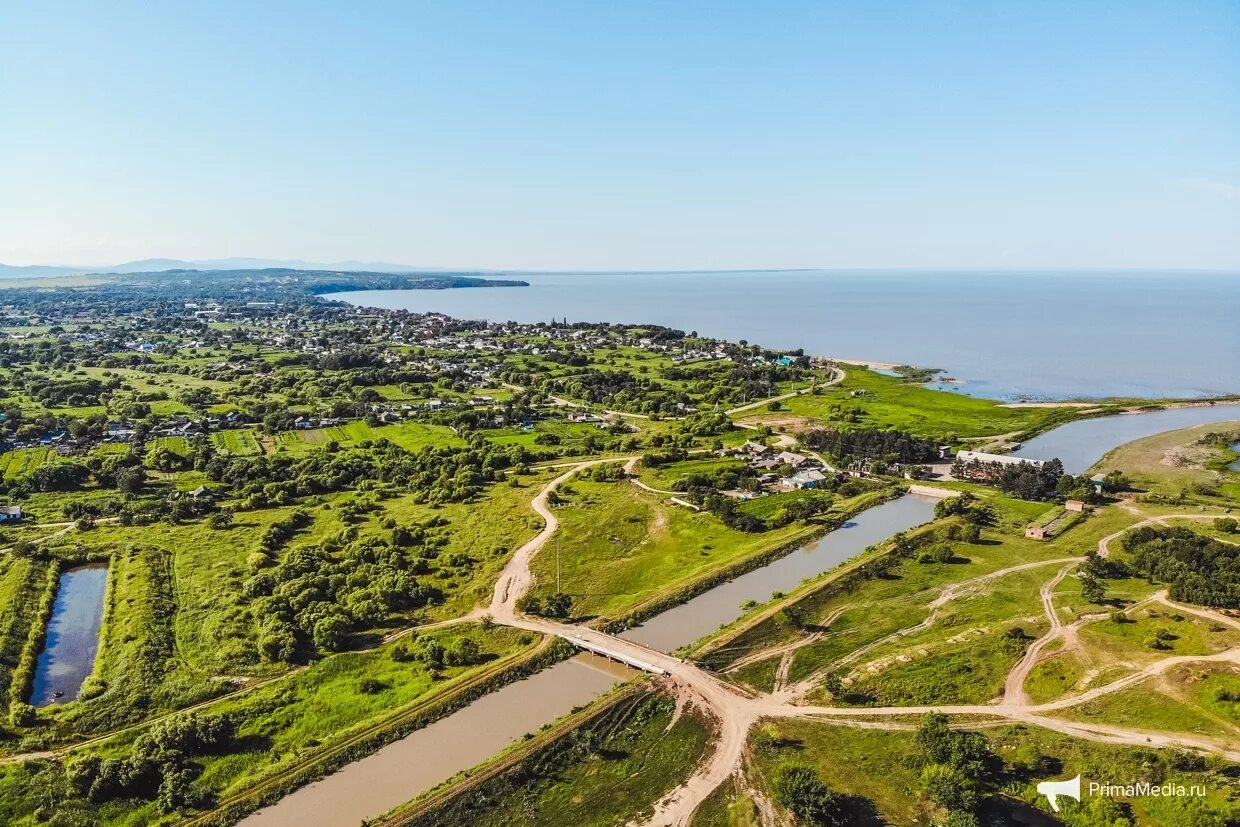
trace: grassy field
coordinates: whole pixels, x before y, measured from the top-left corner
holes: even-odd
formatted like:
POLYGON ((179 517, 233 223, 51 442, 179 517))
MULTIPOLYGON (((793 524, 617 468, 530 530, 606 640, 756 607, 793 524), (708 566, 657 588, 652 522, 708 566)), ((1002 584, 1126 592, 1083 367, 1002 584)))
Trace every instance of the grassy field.
MULTIPOLYGON (((1103 536, 1137 519, 1115 508, 1093 516, 1068 535, 1041 544, 1016 533, 1027 517, 1026 504, 1000 497, 990 498, 999 515, 999 529, 986 529, 981 544, 953 544, 954 563, 923 563, 908 559, 884 578, 843 577, 796 600, 795 607, 805 626, 813 628, 830 619, 824 637, 796 651, 788 677, 795 682, 833 668, 848 654, 927 619, 930 604, 946 586, 1020 564, 1081 554, 1103 536)), ((846 668, 858 691, 890 703, 905 703, 988 700, 998 694, 1005 671, 1019 657, 1020 649, 1002 636, 1014 626, 1033 636, 1045 627, 1037 594, 1041 583, 1053 576, 1057 566, 1051 565, 1003 576, 979 588, 968 589, 941 608, 933 625, 874 647, 846 668)), ((805 633, 772 616, 751 626, 704 657, 716 669, 761 649, 793 641, 805 633)), ((757 666, 742 671, 736 678, 760 687, 767 675, 757 666)), ((1081 600, 1078 610, 1089 610, 1081 600)))
POLYGON ((650 805, 687 776, 705 753, 709 734, 708 725, 691 710, 678 716, 674 700, 661 694, 645 693, 633 699, 627 699, 586 726, 552 744, 518 766, 424 816, 417 824, 467 824, 477 827, 504 827, 515 824, 545 827, 609 827, 638 822, 650 812, 650 805))
POLYGON ((567 502, 555 511, 561 523, 560 532, 533 561, 537 594, 547 595, 555 591, 558 558, 563 591, 573 597, 573 614, 579 617, 615 616, 658 593, 664 592, 702 573, 763 549, 778 547, 805 530, 795 525, 759 534, 747 534, 729 529, 712 515, 663 504, 659 495, 645 492, 626 482, 604 483, 575 479, 563 491, 567 502))
POLYGON ((44 464, 54 460, 56 456, 55 449, 48 447, 37 447, 11 450, 0 454, 0 479, 9 480, 24 476, 44 464))
MULTIPOLYGON (((983 803, 979 820, 984 824, 1049 824, 1049 807, 1034 787, 1046 775, 1120 784, 1143 780, 1173 779, 1177 784, 1205 786, 1205 798, 1164 798, 1148 796, 1116 800, 1132 809, 1133 823, 1177 827, 1229 823, 1240 811, 1232 799, 1240 788, 1233 776, 1234 767, 1208 761, 1204 769, 1185 769, 1175 766, 1173 752, 1091 743, 1032 727, 1008 726, 985 731, 992 750, 1004 760, 1005 768, 995 787, 1005 795, 993 795, 983 803), (1030 771, 1036 765, 1046 769, 1030 771)), ((759 726, 751 736, 760 786, 769 791, 776 771, 790 761, 812 765, 830 789, 846 792, 844 803, 849 825, 928 824, 943 813, 921 794, 920 771, 925 762, 912 732, 861 729, 799 720, 779 720, 759 726)), ((752 807, 740 792, 732 789, 717 797, 692 820, 693 827, 734 827, 752 807)), ((1089 799, 1081 804, 1064 801, 1066 823, 1085 825, 1105 823, 1084 818, 1089 799)))
POLYGON ((744 502, 739 507, 740 511, 766 521, 775 516, 790 503, 805 500, 824 500, 829 503, 835 498, 829 493, 809 489, 774 493, 744 502))
POLYGON ((491 429, 483 431, 488 441, 498 445, 518 445, 531 452, 551 452, 564 456, 576 456, 597 452, 598 448, 590 449, 589 445, 596 442, 600 443, 613 438, 609 433, 591 423, 578 423, 549 419, 534 423, 533 429, 528 431, 517 428, 491 429), (540 444, 537 440, 543 434, 560 440, 555 444, 540 444))
POLYGON ((211 435, 211 442, 220 453, 236 456, 255 456, 263 453, 262 447, 254 431, 247 429, 234 429, 216 432, 211 435))
MULTIPOLYGON (((225 754, 202 757, 203 774, 194 784, 208 799, 246 789, 260 780, 294 766, 321 751, 412 706, 452 691, 458 684, 485 669, 493 660, 528 650, 537 644, 537 636, 500 627, 486 629, 477 625, 464 625, 426 633, 447 648, 466 636, 476 642, 484 657, 480 665, 447 667, 435 678, 420 662, 394 658, 394 652, 408 644, 408 640, 385 645, 373 651, 335 655, 279 681, 216 702, 210 713, 228 716, 237 726, 237 747, 225 754)), ((32 776, 41 766, 37 764, 0 764, 0 823, 30 825, 39 823, 32 814, 44 802, 36 796, 32 776)), ((102 825, 154 824, 159 814, 153 803, 121 801, 102 806, 93 812, 102 825)), ((91 750, 102 755, 120 755, 137 734, 133 732, 91 750)))
POLYGON ((151 439, 147 441, 148 456, 157 449, 165 449, 184 457, 190 456, 191 450, 188 438, 181 436, 165 436, 151 439))
POLYGON ((1115 693, 1058 713, 1062 717, 1145 730, 1189 733, 1232 742, 1240 740, 1240 703, 1229 700, 1231 692, 1240 692, 1240 674, 1220 666, 1199 665, 1175 668, 1157 679, 1151 679, 1134 688, 1115 693))
POLYGON ((744 462, 738 458, 728 457, 706 456, 708 457, 696 457, 652 468, 639 464, 639 477, 646 484, 658 489, 670 490, 675 482, 689 475, 700 474, 710 475, 718 471, 727 469, 736 470, 744 467, 744 462))
MULTIPOLYGON (((56 539, 49 549, 67 554, 81 544, 86 552, 100 558, 142 547, 147 559, 157 549, 171 568, 175 613, 168 620, 175 632, 177 661, 184 670, 215 674, 266 675, 279 668, 260 661, 255 645, 258 622, 242 587, 249 574, 247 559, 270 524, 288 518, 294 506, 237 513, 233 527, 217 531, 202 521, 147 527, 105 523, 88 532, 73 532, 56 539)), ((454 503, 436 509, 403 496, 380 499, 360 523, 345 523, 337 506, 354 498, 354 494, 332 495, 299 506, 313 518, 288 544, 289 548, 323 545, 349 528, 361 538, 391 536, 383 524, 388 519, 402 525, 424 524, 433 519, 445 523, 435 530, 440 545, 428 571, 417 580, 442 592, 442 602, 421 609, 419 616, 429 620, 460 616, 489 598, 493 583, 509 554, 541 528, 541 521, 527 504, 550 474, 524 476, 517 486, 500 484, 472 503, 454 503)), ((393 616, 391 629, 413 620, 393 616)))
POLYGON ((1004 408, 994 401, 967 396, 961 393, 933 390, 860 368, 849 367, 844 381, 817 394, 801 395, 785 401, 780 414, 761 414, 758 418, 804 417, 812 426, 893 428, 930 438, 947 439, 952 437, 969 438, 1026 431, 1066 420, 1074 415, 1069 409, 1029 408, 1004 408), (859 414, 859 421, 853 424, 849 418, 852 412, 859 414))
POLYGON ((38 561, 6 555, 0 555, 0 605, 5 608, 0 614, 0 709, 7 709, 9 701, 9 689, 18 660, 30 634, 39 596, 44 586, 48 564, 38 561))
POLYGON ((162 712, 174 710, 222 691, 223 685, 210 680, 210 675, 192 668, 178 655, 175 628, 176 606, 170 554, 159 548, 132 546, 112 556, 100 648, 92 675, 84 682, 81 700, 48 708, 52 730, 59 734, 100 732, 162 712))
POLYGON ((314 451, 332 441, 344 446, 370 440, 386 439, 408 451, 415 452, 425 447, 463 447, 466 443, 448 427, 418 423, 403 423, 379 426, 371 426, 363 421, 352 421, 342 425, 325 428, 282 432, 277 438, 277 449, 298 453, 314 451))

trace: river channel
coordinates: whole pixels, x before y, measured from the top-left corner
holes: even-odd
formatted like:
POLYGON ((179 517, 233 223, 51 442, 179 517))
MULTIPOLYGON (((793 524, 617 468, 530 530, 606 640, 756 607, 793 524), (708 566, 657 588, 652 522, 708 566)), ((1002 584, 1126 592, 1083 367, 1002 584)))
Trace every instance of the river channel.
MULTIPOLYGON (((493 755, 515 741, 605 693, 634 673, 593 656, 583 654, 493 692, 447 717, 293 793, 240 822, 247 827, 291 827, 313 823, 317 827, 355 827, 361 820, 376 817, 493 755)), ((932 519, 934 499, 910 495, 866 510, 840 528, 801 549, 721 585, 626 632, 623 636, 670 653, 740 616, 745 600, 769 600, 773 591, 790 591, 807 578, 825 572, 876 542, 932 519)))
MULTIPOLYGON (((247 827, 291 827, 312 823, 319 827, 355 827, 362 820, 376 817, 490 757, 517 740, 610 690, 633 673, 589 655, 580 655, 481 698, 465 708, 291 794, 240 822, 247 827)), ((621 634, 624 638, 668 653, 698 640, 740 616, 745 601, 765 602, 776 591, 786 592, 852 558, 872 544, 933 519, 934 498, 908 495, 866 510, 836 530, 794 552, 724 583, 621 634)), ((1219 405, 1166 410, 1155 413, 1076 421, 1029 441, 1019 454, 1039 458, 1060 457, 1069 473, 1083 472, 1114 447, 1145 436, 1205 422, 1240 419, 1240 407, 1219 405)))

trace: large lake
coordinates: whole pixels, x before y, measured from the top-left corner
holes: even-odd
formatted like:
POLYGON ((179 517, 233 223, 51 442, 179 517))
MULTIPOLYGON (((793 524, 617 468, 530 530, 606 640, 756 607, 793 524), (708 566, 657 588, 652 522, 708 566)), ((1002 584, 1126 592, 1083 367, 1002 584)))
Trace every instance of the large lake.
POLYGON ((707 335, 828 356, 940 367, 966 382, 961 392, 1003 399, 1097 398, 1107 396, 1190 397, 1240 392, 1240 274, 1079 273, 914 273, 825 271, 774 271, 737 273, 657 273, 520 275, 531 287, 339 293, 331 297, 366 306, 442 312, 460 318, 533 322, 555 319, 659 324, 707 335))

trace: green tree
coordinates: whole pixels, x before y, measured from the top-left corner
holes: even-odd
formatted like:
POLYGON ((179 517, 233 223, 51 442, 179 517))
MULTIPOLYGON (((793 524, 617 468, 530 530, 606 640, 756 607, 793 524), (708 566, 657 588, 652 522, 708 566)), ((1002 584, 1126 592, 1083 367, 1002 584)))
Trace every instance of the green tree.
POLYGON ((789 764, 779 769, 774 786, 776 799, 799 818, 812 825, 841 825, 845 823, 841 815, 838 797, 825 785, 814 768, 803 764, 789 764))
POLYGON ((1106 598, 1106 590, 1104 581, 1089 570, 1084 570, 1080 576, 1081 590, 1082 596, 1089 602, 1095 604, 1101 604, 1105 602, 1106 598))
POLYGON ((931 801, 950 810, 971 810, 978 804, 978 793, 976 783, 957 768, 949 764, 936 763, 925 766, 921 775, 922 789, 931 801))

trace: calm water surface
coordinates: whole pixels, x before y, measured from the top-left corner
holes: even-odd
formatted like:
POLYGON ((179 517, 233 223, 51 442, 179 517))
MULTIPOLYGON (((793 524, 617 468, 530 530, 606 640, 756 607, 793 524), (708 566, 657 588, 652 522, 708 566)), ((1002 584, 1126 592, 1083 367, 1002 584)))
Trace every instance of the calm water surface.
POLYGON ((666 652, 671 652, 697 640, 738 618, 742 614, 741 605, 748 600, 763 602, 770 600, 773 591, 791 591, 808 578, 820 574, 853 557, 870 545, 931 520, 936 499, 914 495, 907 495, 862 512, 845 525, 800 549, 765 566, 740 576, 622 633, 621 637, 666 652))
POLYGON ((45 646, 37 661, 31 703, 37 707, 73 700, 93 668, 98 647, 108 569, 104 563, 70 569, 60 575, 57 592, 46 636, 45 646))
MULTIPOLYGON (((373 818, 494 755, 514 741, 608 691, 633 672, 595 656, 583 654, 474 701, 471 705, 291 794, 240 822, 245 827, 291 827, 308 824, 324 827, 354 827, 364 818, 373 818)), ((842 528, 792 554, 720 586, 625 633, 627 637, 668 652, 693 641, 741 615, 741 605, 746 599, 767 600, 774 589, 790 590, 807 577, 822 573, 874 543, 932 518, 934 501, 923 497, 909 496, 871 508, 842 528)))
POLYGON ((1240 274, 903 272, 773 271, 737 273, 657 273, 520 275, 531 287, 408 291, 369 291, 337 294, 332 297, 365 306, 441 312, 461 318, 530 322, 557 320, 657 324, 732 340, 743 339, 775 348, 802 348, 810 354, 943 368, 966 383, 951 390, 1003 399, 1098 398, 1107 396, 1190 397, 1240 392, 1240 274))
POLYGON ((343 768, 321 780, 305 786, 239 822, 246 827, 356 827, 364 819, 374 818, 501 751, 516 740, 605 693, 633 673, 596 656, 584 653, 477 699, 466 707, 343 768))
POLYGON ((1081 420, 1064 425, 1026 442, 1016 455, 1035 459, 1059 458, 1063 463, 1065 472, 1076 475, 1086 471, 1112 449, 1141 438, 1200 424, 1240 419, 1240 404, 1218 404, 1081 420))

